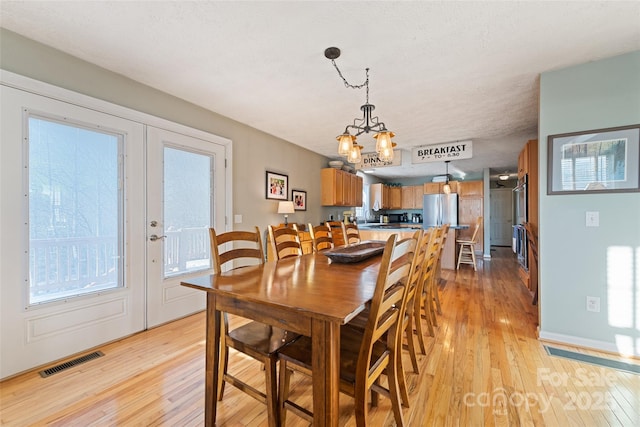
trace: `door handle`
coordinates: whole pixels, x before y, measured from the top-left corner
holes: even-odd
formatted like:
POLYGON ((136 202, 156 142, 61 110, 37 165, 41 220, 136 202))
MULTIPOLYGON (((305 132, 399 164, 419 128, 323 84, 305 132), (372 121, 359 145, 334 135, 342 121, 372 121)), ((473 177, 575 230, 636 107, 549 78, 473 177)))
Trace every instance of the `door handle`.
POLYGON ((162 239, 163 239, 167 236, 157 236, 156 234, 152 234, 149 239, 151 241, 156 241, 162 239))

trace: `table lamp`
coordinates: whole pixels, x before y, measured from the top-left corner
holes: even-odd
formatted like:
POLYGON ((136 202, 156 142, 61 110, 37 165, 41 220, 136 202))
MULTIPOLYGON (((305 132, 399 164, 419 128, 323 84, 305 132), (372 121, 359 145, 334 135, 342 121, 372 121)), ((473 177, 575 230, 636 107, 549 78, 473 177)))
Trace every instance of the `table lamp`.
POLYGON ((292 201, 280 201, 278 205, 278 212, 276 213, 283 214, 284 214, 285 222, 284 221, 285 227, 288 226, 288 214, 291 214, 295 213, 294 205, 292 201))

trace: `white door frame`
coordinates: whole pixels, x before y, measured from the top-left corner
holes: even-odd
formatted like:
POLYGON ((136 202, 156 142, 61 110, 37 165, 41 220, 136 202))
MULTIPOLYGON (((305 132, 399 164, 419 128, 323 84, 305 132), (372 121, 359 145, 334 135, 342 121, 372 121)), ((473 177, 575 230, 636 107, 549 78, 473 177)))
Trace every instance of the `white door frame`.
MULTIPOLYGON (((75 304, 82 304, 91 311, 97 307, 86 304, 92 297, 85 298, 81 297, 70 303, 41 306, 36 310, 25 310, 24 293, 20 290, 17 296, 11 289, 19 288, 24 276, 21 257, 26 249, 20 242, 24 242, 23 230, 22 189, 17 183, 21 182, 21 148, 12 147, 7 141, 13 138, 21 139, 21 133, 7 130, 3 119, 2 143, 0 149, 0 236, 0 339, 0 379, 64 358, 104 343, 106 338, 89 341, 78 339, 78 334, 51 330, 60 324, 53 321, 41 321, 54 314, 58 322, 68 322, 67 310, 75 304), (16 345, 23 345, 34 332, 64 338, 59 344, 47 345, 40 349, 31 348, 29 357, 21 357, 23 352, 16 350, 16 345), (15 329, 18 333, 6 334, 15 329), (37 329, 41 326, 49 329, 37 329)), ((74 92, 0 69, 0 85, 49 98, 51 102, 59 101, 67 103, 76 108, 84 108, 134 122, 131 136, 144 132, 145 124, 214 142, 225 147, 226 159, 224 194, 224 213, 226 229, 231 229, 229 224, 232 212, 232 178, 231 140, 178 124, 144 113, 74 92)), ((126 261, 125 274, 127 283, 137 282, 141 285, 134 289, 142 295, 133 299, 144 299, 146 280, 145 272, 146 216, 144 185, 140 185, 128 194, 137 200, 128 200, 129 205, 126 211, 132 215, 126 219, 127 239, 125 252, 131 255, 126 261)), ((108 305, 108 310, 102 312, 103 317, 110 317, 114 311, 144 313, 129 324, 133 327, 124 330, 116 328, 113 340, 147 327, 144 308, 137 310, 125 301, 114 305, 108 305)), ((145 174, 144 136, 140 135, 140 142, 126 162, 131 165, 137 164, 137 171, 128 171, 129 176, 140 173, 139 183, 143 183, 145 174)))

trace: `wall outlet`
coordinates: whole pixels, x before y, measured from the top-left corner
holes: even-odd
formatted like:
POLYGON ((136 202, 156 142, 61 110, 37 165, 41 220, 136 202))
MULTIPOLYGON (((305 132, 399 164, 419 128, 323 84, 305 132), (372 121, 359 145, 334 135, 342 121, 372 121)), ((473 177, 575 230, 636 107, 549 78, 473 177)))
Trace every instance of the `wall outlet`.
POLYGON ((587 211, 586 214, 586 226, 589 227, 599 227, 599 212, 597 211, 587 211))
POLYGON ((586 310, 592 312, 600 312, 600 299, 599 297, 587 296, 586 303, 586 310))

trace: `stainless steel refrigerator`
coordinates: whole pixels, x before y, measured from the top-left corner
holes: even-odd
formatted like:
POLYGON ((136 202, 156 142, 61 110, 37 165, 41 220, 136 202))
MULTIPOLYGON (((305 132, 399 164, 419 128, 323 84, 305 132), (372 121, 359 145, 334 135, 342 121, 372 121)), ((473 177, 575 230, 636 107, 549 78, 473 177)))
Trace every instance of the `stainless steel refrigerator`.
POLYGON ((458 226, 458 194, 453 193, 451 194, 428 194, 423 196, 423 227, 438 226, 448 223, 452 226, 458 226))

